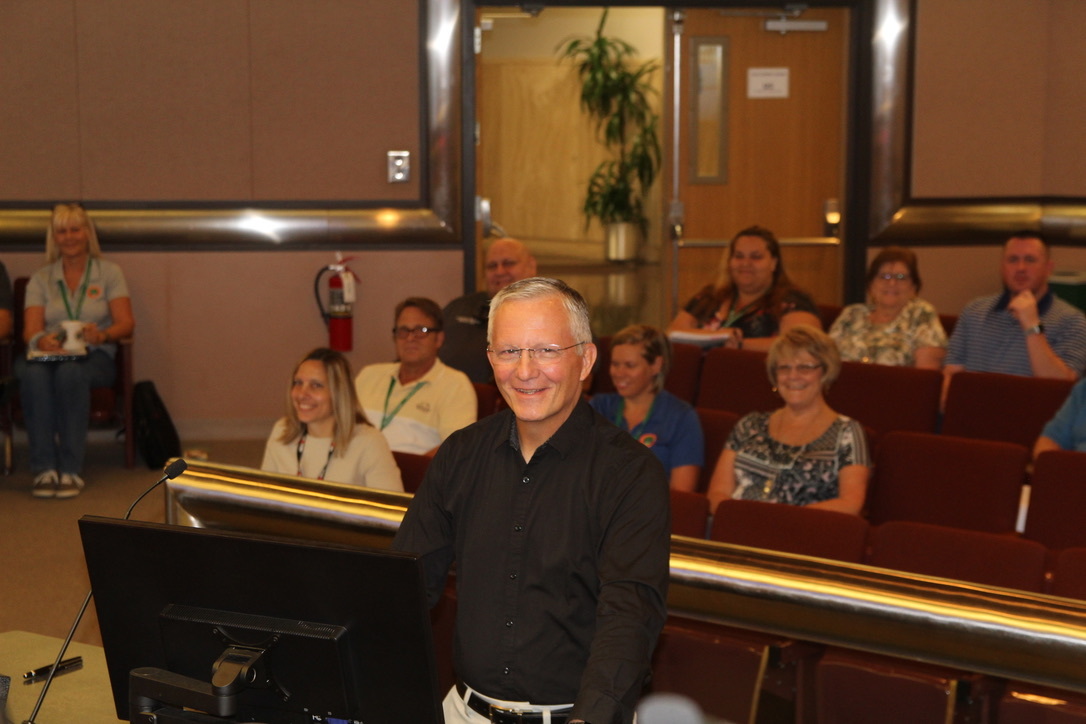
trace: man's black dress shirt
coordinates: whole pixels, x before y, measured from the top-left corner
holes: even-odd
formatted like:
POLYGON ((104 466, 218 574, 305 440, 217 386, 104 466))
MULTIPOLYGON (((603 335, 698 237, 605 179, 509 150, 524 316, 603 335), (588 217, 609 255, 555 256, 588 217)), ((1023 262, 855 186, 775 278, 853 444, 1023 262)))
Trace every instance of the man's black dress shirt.
POLYGON ((554 436, 525 464, 519 448, 512 411, 505 410, 451 435, 436 454, 394 540, 393 548, 422 554, 431 603, 440 597, 450 563, 455 559, 458 610, 454 654, 457 673, 471 687, 492 698, 543 705, 574 703, 573 717, 595 724, 629 723, 649 672, 651 654, 666 616, 670 531, 669 498, 667 476, 653 453, 598 415, 582 400, 554 436))

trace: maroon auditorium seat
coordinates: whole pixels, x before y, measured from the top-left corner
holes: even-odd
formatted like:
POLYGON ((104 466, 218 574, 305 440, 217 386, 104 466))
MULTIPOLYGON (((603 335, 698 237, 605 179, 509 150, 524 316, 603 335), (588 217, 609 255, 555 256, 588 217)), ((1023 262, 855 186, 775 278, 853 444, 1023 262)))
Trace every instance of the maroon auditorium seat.
POLYGON ((891 520, 907 520, 998 533, 1014 532, 1029 450, 1013 443, 978 440, 942 435, 897 431, 880 436, 875 458, 875 468, 867 499, 868 520, 875 526, 891 520))
POLYGON ((702 366, 696 406, 702 408, 725 410, 742 416, 754 411, 770 411, 781 406, 780 398, 774 393, 766 371, 766 353, 762 352, 718 347, 706 352, 702 366))
POLYGON ((949 385, 941 431, 945 434, 982 439, 1013 442, 1031 449, 1046 422, 1051 419, 1070 393, 1073 381, 964 371, 953 375, 949 385))
POLYGON ((892 431, 936 432, 943 379, 941 372, 935 370, 849 362, 844 362, 839 376, 826 395, 827 401, 834 410, 849 416, 875 431, 879 436, 892 431))
POLYGON ((671 489, 670 493, 671 513, 671 531, 673 535, 681 535, 695 538, 704 539, 708 525, 709 509, 708 499, 704 494, 671 489))
POLYGON ((867 561, 871 565, 901 571, 1040 593, 1044 584, 1047 550, 1041 544, 1009 535, 988 533, 907 521, 890 521, 872 530, 870 550, 867 561))
POLYGON ((1086 452, 1054 450, 1041 453, 1035 461, 1031 479, 1031 491, 1024 532, 1024 537, 1037 541, 1051 549, 1059 549, 1075 546, 1086 546, 1086 528, 1080 516, 1068 512, 1086 510, 1086 452))
POLYGON ((722 501, 716 510, 709 539, 716 541, 854 563, 863 562, 869 525, 862 517, 839 512, 783 504, 734 499, 722 501))
POLYGON ((477 419, 481 419, 499 410, 499 401, 502 401, 501 395, 496 385, 489 383, 472 382, 477 400, 477 419))
POLYGON ((431 460, 430 456, 398 451, 393 451, 393 456, 401 473, 401 477, 405 492, 412 494, 416 492, 424 477, 431 460))
MULTIPOLYGON (((1023 682, 1011 681, 1006 684, 1004 693, 998 704, 996 721, 1001 724, 1086 724, 1086 695, 1023 682)), ((1062 549, 1056 556, 1050 593, 1057 596, 1086 600, 1086 546, 1062 549)), ((1082 478, 1072 482, 1082 485, 1082 478)))
POLYGON ((721 410, 702 408, 696 408, 704 438, 704 463, 699 478, 698 489, 701 493, 707 491, 715 466, 732 429, 739 418, 738 414, 721 410))
MULTIPOLYGON (((819 663, 816 678, 819 721, 832 722, 864 721, 913 722, 988 721, 1000 684, 990 678, 957 669, 843 649, 829 649, 819 663)), ((1009 536, 909 522, 887 522, 872 531, 869 564, 901 571, 1040 593, 1043 586, 1046 550, 1039 544, 1009 536)))

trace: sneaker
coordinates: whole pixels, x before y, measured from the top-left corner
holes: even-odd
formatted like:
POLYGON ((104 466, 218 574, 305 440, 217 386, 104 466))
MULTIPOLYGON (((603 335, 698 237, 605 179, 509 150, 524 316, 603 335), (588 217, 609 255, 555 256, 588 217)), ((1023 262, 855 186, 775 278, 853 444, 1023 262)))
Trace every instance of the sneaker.
POLYGON ((84 482, 79 475, 72 473, 62 473, 56 488, 55 498, 68 498, 78 496, 84 487, 84 482))
POLYGON ((54 470, 48 470, 38 474, 34 479, 32 486, 32 496, 40 498, 53 498, 56 494, 58 482, 58 473, 54 470))

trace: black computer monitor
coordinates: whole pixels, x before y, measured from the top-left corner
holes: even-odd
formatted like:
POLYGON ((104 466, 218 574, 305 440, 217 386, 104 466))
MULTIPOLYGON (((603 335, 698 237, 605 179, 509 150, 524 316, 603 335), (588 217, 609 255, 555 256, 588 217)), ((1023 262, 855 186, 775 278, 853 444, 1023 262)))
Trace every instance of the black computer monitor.
POLYGON ((421 565, 413 554, 150 523, 84 516, 79 523, 118 718, 137 722, 149 708, 161 707, 160 721, 189 721, 177 711, 189 708, 229 721, 304 724, 337 719, 375 724, 389 723, 438 724, 443 721, 421 565))

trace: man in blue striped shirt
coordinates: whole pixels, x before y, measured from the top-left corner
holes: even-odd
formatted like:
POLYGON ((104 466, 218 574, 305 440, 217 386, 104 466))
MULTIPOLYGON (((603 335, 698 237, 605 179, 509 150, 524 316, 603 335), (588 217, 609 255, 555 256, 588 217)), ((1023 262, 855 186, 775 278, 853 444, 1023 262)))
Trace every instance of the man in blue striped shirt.
POLYGON ((946 383, 958 371, 965 370, 1073 380, 1078 378, 1086 365, 1086 316, 1078 309, 1053 294, 1048 284, 1053 265, 1048 244, 1039 233, 1028 231, 1015 233, 1004 245, 1002 263, 1003 293, 974 299, 962 311, 948 345, 945 368, 946 383))

